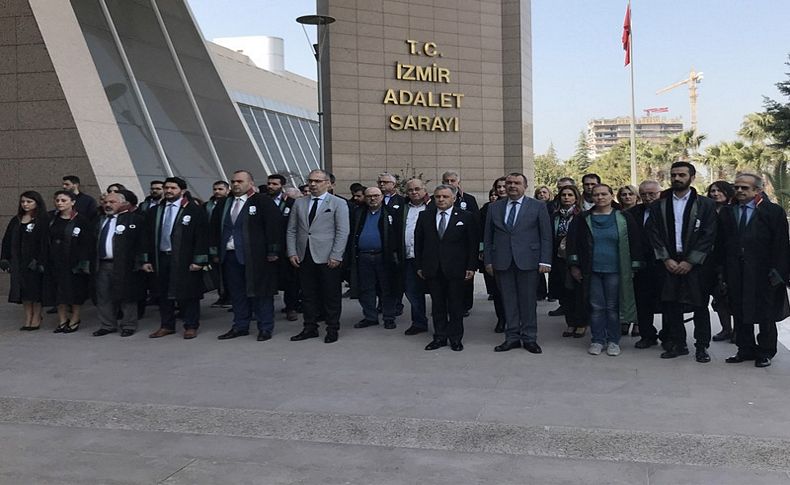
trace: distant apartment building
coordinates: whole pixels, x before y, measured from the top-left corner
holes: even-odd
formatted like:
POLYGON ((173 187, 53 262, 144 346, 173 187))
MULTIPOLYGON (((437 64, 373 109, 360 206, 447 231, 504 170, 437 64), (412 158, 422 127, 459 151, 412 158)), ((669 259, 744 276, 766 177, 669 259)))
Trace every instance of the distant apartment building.
MULTIPOLYGON (((591 157, 595 158, 614 146, 625 140, 629 140, 631 117, 619 117, 617 118, 608 118, 594 119, 589 122, 587 128, 587 141, 591 157)), ((638 118, 635 127, 637 138, 651 142, 658 143, 664 142, 682 132, 684 128, 682 118, 674 118, 670 119, 663 117, 652 116, 638 118)))

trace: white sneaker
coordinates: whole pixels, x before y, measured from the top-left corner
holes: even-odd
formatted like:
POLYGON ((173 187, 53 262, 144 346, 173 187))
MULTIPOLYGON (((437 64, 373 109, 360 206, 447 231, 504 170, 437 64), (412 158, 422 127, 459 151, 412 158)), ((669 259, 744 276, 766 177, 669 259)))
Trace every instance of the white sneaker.
POLYGON ((620 355, 621 351, 620 347, 617 343, 609 342, 607 348, 607 355, 612 356, 616 356, 620 355))
POLYGON ((600 355, 603 349, 603 345, 599 343, 591 343, 589 347, 588 348, 588 353, 592 355, 600 355))

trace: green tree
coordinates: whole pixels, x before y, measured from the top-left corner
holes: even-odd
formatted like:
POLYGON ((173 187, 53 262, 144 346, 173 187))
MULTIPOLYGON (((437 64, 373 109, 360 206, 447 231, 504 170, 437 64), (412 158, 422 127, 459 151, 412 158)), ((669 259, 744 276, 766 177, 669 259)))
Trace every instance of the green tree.
POLYGON ((545 184, 550 187, 554 187, 557 180, 565 175, 563 166, 552 143, 551 143, 546 153, 535 157, 535 188, 545 184))
POLYGON ((579 183, 582 176, 590 171, 590 167, 593 161, 590 155, 590 150, 585 132, 581 131, 579 136, 574 154, 566 163, 566 173, 565 175, 573 178, 579 183))
MULTIPOLYGON (((594 172, 601 176, 602 182, 612 186, 615 191, 620 187, 631 183, 630 172, 630 140, 624 140, 595 159, 588 168, 589 172, 594 172)), ((662 183, 660 174, 667 170, 662 159, 664 155, 659 146, 643 140, 637 140, 637 176, 640 181, 648 179, 656 180, 662 183)))
MULTIPOLYGON (((765 130, 769 138, 769 146, 776 151, 774 168, 767 176, 773 189, 774 196, 779 204, 783 206, 786 210, 790 210, 790 176, 788 176, 788 161, 790 150, 790 73, 786 73, 788 80, 778 82, 776 86, 780 93, 789 100, 784 103, 768 98, 764 98, 765 113, 768 119, 765 125, 765 130)), ((790 68, 790 55, 786 64, 790 68)))

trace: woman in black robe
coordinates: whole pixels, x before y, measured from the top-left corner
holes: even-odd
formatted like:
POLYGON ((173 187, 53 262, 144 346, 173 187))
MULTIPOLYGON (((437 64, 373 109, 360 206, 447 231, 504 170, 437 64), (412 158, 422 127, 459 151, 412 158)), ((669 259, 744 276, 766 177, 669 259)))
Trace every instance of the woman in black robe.
POLYGON ((89 267, 95 243, 92 227, 88 219, 74 210, 75 195, 68 191, 56 191, 54 200, 56 211, 49 223, 48 237, 49 241, 48 261, 45 267, 45 283, 44 300, 47 305, 57 305, 59 323, 54 333, 70 333, 79 329, 81 306, 89 296, 90 284, 89 267), (71 316, 67 315, 70 306, 71 316))
POLYGON ((45 204, 40 194, 34 191, 26 191, 20 195, 17 215, 12 218, 5 232, 2 242, 2 250, 0 256, 0 269, 10 273, 9 302, 23 304, 25 311, 25 323, 19 330, 26 331, 38 330, 42 319, 43 270, 46 259, 48 218, 45 204))

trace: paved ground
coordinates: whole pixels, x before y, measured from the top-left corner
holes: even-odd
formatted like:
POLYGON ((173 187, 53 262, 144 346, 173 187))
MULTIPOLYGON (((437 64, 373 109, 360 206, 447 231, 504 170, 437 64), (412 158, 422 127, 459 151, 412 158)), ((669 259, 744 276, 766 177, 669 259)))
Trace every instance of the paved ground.
MULTIPOLYGON (((563 339, 561 319, 544 316, 556 305, 544 302, 539 306, 541 356, 520 350, 497 355, 491 350, 502 338, 492 332, 492 307, 481 294, 466 327, 465 352, 423 351, 427 336, 404 337, 407 321, 402 316, 397 330, 350 328, 360 317, 357 303, 346 301, 340 342, 328 345, 317 339, 295 343, 287 341, 300 327, 279 316, 273 340, 259 344, 252 336, 220 343, 215 337, 228 328, 229 313, 206 307, 200 337, 188 342, 175 335, 154 341, 146 337, 157 326, 153 316, 141 321, 141 332, 130 338, 91 336, 92 324, 71 335, 52 334, 52 315, 41 332, 17 332, 19 307, 0 305, 0 484, 58 483, 275 484, 573 484, 577 483, 668 484, 790 483, 790 354, 784 346, 770 368, 723 364, 735 346, 718 342, 711 347, 712 364, 696 364, 691 356, 662 362, 657 349, 635 351, 630 337, 623 340, 624 353, 618 358, 586 355, 587 339, 563 339)), ((93 317, 93 309, 86 311, 86 325, 93 317)))

